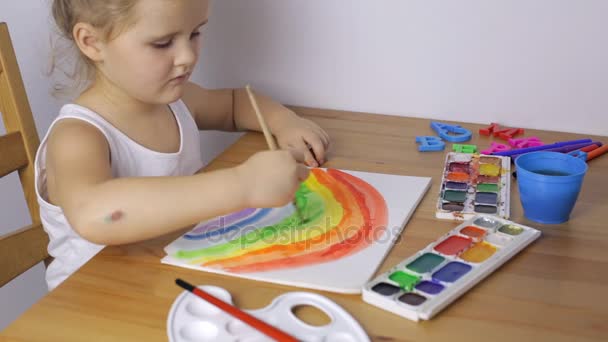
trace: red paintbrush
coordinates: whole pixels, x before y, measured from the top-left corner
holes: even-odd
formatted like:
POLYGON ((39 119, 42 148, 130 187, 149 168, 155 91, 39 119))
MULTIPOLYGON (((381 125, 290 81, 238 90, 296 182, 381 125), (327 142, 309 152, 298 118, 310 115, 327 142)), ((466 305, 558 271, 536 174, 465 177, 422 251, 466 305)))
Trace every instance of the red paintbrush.
POLYGON ((262 333, 278 341, 293 342, 297 342, 298 340, 290 335, 243 311, 190 284, 180 278, 176 279, 176 284, 208 302, 236 318, 256 329, 262 333))

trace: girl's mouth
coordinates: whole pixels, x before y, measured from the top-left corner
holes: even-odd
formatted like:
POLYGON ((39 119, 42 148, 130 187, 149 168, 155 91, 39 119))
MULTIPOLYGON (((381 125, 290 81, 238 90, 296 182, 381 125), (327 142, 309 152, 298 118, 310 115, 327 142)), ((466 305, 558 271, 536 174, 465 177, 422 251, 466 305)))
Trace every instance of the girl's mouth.
POLYGON ((176 77, 172 79, 171 78, 171 82, 179 83, 183 83, 184 82, 189 78, 190 74, 191 73, 187 73, 180 76, 176 77))

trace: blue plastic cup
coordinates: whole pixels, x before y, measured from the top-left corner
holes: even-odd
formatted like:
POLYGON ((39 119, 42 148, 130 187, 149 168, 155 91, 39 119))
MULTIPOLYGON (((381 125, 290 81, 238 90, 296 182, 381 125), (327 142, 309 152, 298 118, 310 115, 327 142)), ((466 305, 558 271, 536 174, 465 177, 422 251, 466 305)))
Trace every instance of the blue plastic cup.
POLYGON ((521 155, 515 159, 518 186, 525 217, 533 221, 545 224, 558 224, 568 221, 572 210, 578 197, 587 168, 586 162, 570 155, 556 152, 547 152, 539 151, 521 155))

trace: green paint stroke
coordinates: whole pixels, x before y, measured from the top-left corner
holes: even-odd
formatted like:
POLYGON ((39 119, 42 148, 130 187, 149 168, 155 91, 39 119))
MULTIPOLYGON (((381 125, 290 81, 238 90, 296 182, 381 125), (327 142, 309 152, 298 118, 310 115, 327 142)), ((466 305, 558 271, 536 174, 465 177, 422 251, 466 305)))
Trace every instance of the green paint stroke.
POLYGON ((312 226, 316 223, 318 227, 324 228, 324 230, 328 230, 332 227, 323 227, 321 220, 324 216, 325 208, 325 204, 323 199, 318 193, 311 191, 303 182, 296 193, 296 204, 300 210, 302 217, 302 221, 295 212, 276 224, 264 227, 247 233, 235 239, 222 244, 200 249, 185 251, 178 251, 174 256, 183 259, 191 259, 209 256, 214 256, 229 255, 234 252, 242 249, 265 245, 270 241, 277 241, 281 244, 287 244, 292 242, 294 236, 297 236, 297 232, 312 226))

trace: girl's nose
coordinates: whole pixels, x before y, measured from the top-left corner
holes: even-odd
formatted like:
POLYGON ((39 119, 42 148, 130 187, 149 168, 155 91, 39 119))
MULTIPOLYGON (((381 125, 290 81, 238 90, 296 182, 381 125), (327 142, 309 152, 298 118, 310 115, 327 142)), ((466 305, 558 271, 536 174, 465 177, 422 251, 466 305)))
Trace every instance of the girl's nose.
POLYGON ((175 59, 175 66, 185 66, 189 67, 195 64, 197 58, 198 52, 197 47, 189 42, 181 44, 177 51, 175 59))

